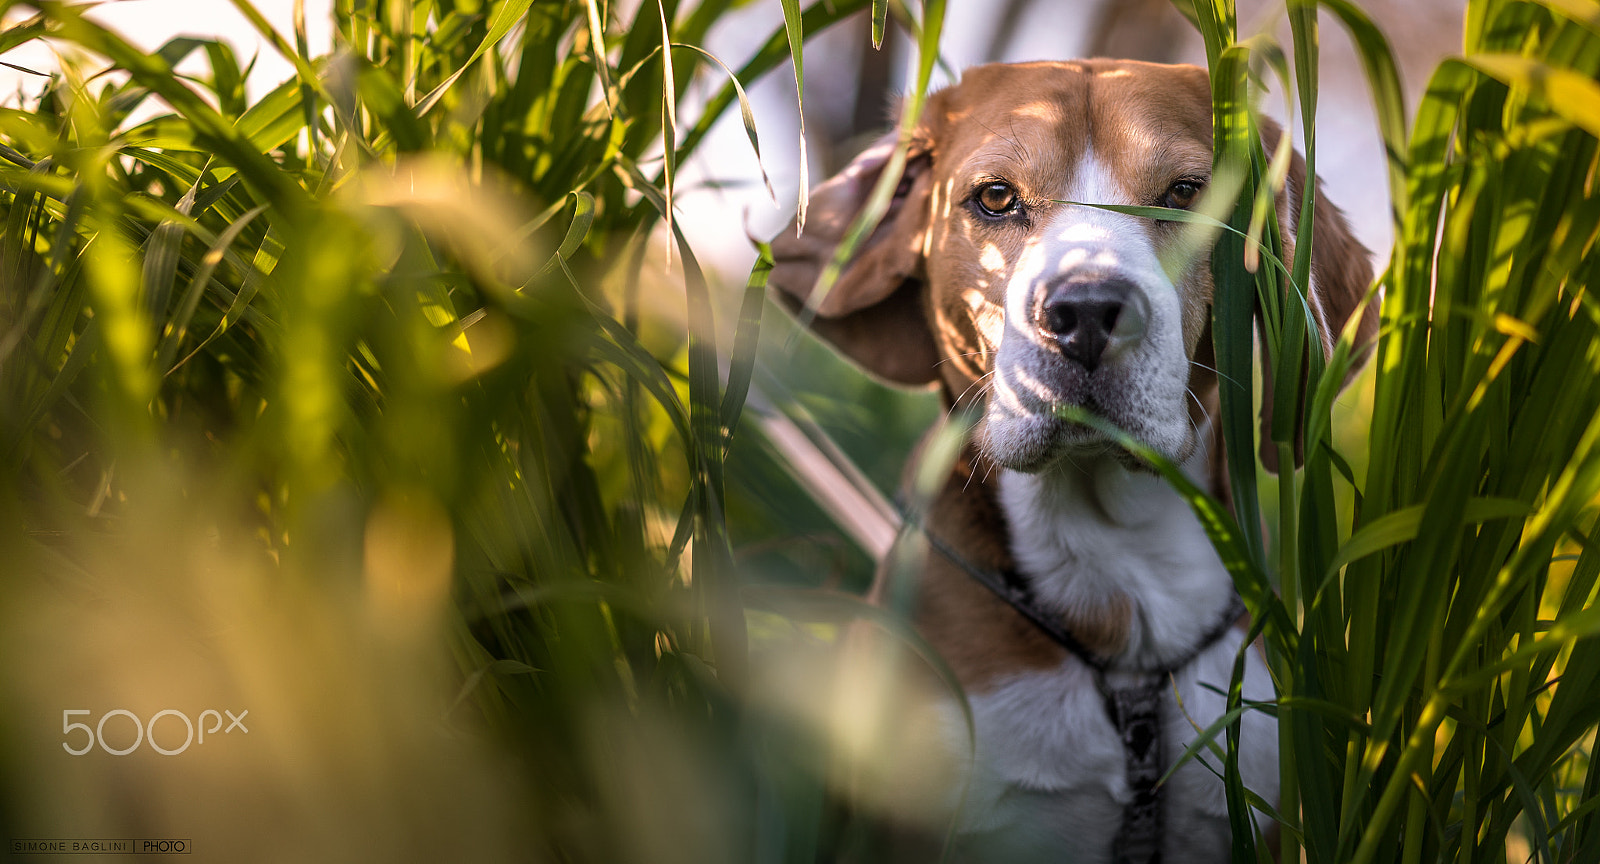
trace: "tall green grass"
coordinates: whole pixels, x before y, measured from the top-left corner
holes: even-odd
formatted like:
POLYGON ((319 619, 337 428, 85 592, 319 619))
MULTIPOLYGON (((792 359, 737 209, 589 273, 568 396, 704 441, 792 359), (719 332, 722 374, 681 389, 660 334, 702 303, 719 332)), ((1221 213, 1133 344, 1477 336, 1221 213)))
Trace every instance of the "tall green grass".
MULTIPOLYGON (((1594 181, 1600 98, 1600 14, 1588 3, 1469 2, 1463 55, 1437 70, 1406 134, 1391 48, 1357 6, 1339 1, 1287 3, 1293 46, 1284 53, 1263 39, 1237 42, 1232 3, 1195 4, 1213 72, 1219 164, 1245 165, 1245 191, 1212 260, 1220 282, 1214 321, 1222 379, 1249 382, 1252 319, 1258 312, 1280 404, 1303 378, 1303 442, 1290 414, 1270 429, 1283 466, 1303 444, 1305 468, 1279 476, 1275 550, 1260 535, 1249 388, 1224 388, 1223 412, 1237 518, 1218 532, 1265 638, 1280 698, 1271 706, 1239 706, 1276 712, 1283 746, 1282 859, 1326 861, 1506 861, 1509 840, 1541 861, 1600 861, 1594 821, 1597 646, 1593 596, 1600 556, 1592 542, 1600 469, 1594 247, 1600 216, 1594 181), (1289 273, 1242 267, 1252 200, 1274 190, 1247 111, 1246 70, 1286 70, 1283 53, 1294 57, 1294 74, 1278 85, 1297 94, 1308 163, 1314 165, 1318 6, 1348 29, 1367 71, 1389 160, 1395 241, 1383 278, 1384 300, 1364 475, 1332 447, 1329 412, 1351 358, 1348 331, 1331 359, 1305 347, 1314 323, 1304 311, 1309 245, 1301 242, 1289 273), (1272 571, 1281 595, 1264 590, 1272 571)), ((1248 797, 1228 762, 1239 861, 1258 860, 1240 815, 1248 797)), ((1271 226, 1253 238, 1275 254, 1281 247, 1271 226)))
MULTIPOLYGON (((854 14, 872 14, 880 38, 889 3, 782 1, 784 23, 733 71, 697 47, 739 3, 641 2, 631 15, 598 0, 338 0, 334 52, 312 57, 303 32, 273 34, 247 0, 234 0, 297 74, 258 100, 245 98, 246 67, 226 44, 185 37, 148 56, 67 3, 0 4, 11 15, 0 49, 47 36, 70 50, 38 100, 0 110, 0 314, 0 824, 10 836, 191 834, 220 859, 805 861, 874 856, 831 776, 835 742, 795 704, 822 700, 831 681, 773 700, 748 673, 749 645, 828 644, 848 601, 747 591, 731 531, 785 521, 752 501, 730 514, 731 467, 759 465, 741 420, 757 354, 766 270, 759 262, 736 303, 725 304, 674 223, 677 172, 718 118, 740 108, 753 153, 794 143, 759 140, 740 86, 787 65, 806 38, 854 14), (169 760, 61 753, 60 711, 252 709, 255 737, 169 760), (679 114, 679 96, 699 77, 717 91, 697 116, 679 114), (204 56, 203 74, 178 75, 180 61, 204 56)), ((1237 37, 1231 1, 1193 4, 1213 70, 1219 166, 1237 166, 1241 203, 1213 255, 1220 287, 1214 323, 1222 379, 1248 383, 1257 314, 1282 405, 1304 402, 1304 423, 1276 422, 1269 437, 1287 458, 1303 434, 1304 469, 1279 476, 1276 507, 1258 502, 1251 393, 1225 388, 1223 421, 1236 495, 1231 517, 1197 495, 1264 635, 1281 697, 1272 705, 1282 728, 1284 861, 1507 861, 1508 837, 1544 861, 1600 861, 1592 745, 1598 708, 1593 505, 1600 488, 1600 346, 1594 297, 1600 14, 1581 0, 1468 3, 1465 55, 1440 67, 1407 132, 1390 48, 1354 4, 1324 0, 1363 53, 1389 154, 1395 224, 1364 473, 1332 448, 1329 416, 1349 347, 1324 362, 1302 303, 1310 242, 1283 269, 1242 267, 1251 243, 1277 254, 1276 227, 1249 218, 1275 176, 1251 129, 1246 73, 1280 74, 1306 117, 1315 116, 1317 3, 1291 0, 1289 51, 1237 37)), ((928 87, 944 5, 928 2, 913 20, 921 44, 915 94, 928 87)), ((1241 862, 1265 856, 1245 818, 1254 800, 1225 757, 1241 862)))

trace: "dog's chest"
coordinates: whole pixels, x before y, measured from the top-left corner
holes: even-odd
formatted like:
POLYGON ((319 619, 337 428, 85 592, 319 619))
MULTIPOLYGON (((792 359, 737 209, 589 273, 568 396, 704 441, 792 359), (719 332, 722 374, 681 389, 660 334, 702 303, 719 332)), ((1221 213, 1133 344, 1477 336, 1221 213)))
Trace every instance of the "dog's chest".
MULTIPOLYGON (((1231 582, 1190 511, 1165 485, 1124 474, 1078 478, 1079 487, 1062 489, 1029 474, 1002 477, 1001 495, 1018 564, 1044 605, 1062 609, 1094 609, 1116 594, 1131 601, 1124 659, 1137 658, 1147 667, 1189 657, 1229 606, 1231 582)), ((1029 860, 1106 861, 1132 795, 1123 740, 1109 717, 1091 668, 1073 656, 1057 667, 1002 676, 971 698, 977 747, 964 820, 970 842, 980 860, 1029 860)), ((1165 685, 1159 721, 1163 771, 1174 763, 1197 733, 1225 711, 1224 697, 1243 635, 1231 630, 1179 667, 1165 685)), ((1229 834, 1222 784, 1205 766, 1190 762, 1162 787, 1162 833, 1166 861, 1227 861, 1229 834)), ((1275 800, 1276 735, 1269 718, 1246 717, 1242 758, 1247 785, 1275 800)), ((1247 698, 1270 699, 1273 691, 1260 658, 1250 652, 1245 683, 1247 698)), ((1112 673, 1106 679, 1113 688, 1151 682, 1151 676, 1112 673)))
MULTIPOLYGON (((1089 669, 1074 658, 1053 669, 1020 674, 971 699, 976 738, 975 767, 963 810, 963 828, 976 860, 1106 862, 1131 795, 1122 740, 1110 721, 1089 669)), ((1222 784, 1206 767, 1191 761, 1161 786, 1164 859, 1203 863, 1228 861, 1230 838, 1222 784)), ((1224 693, 1243 634, 1233 630, 1172 676, 1178 699, 1164 699, 1161 707, 1162 771, 1170 767, 1196 737, 1195 726, 1203 728, 1225 711, 1224 693)), ((1248 786, 1271 801, 1276 793, 1276 735, 1270 720, 1260 715, 1245 716, 1240 763, 1248 786)), ((1246 698, 1270 699, 1273 692, 1264 667, 1251 651, 1245 682, 1246 698)), ((966 734, 960 720, 953 718, 961 738, 966 734)))
POLYGON ((1040 475, 1003 471, 999 479, 1000 502, 1009 530, 1012 555, 1043 609, 1062 615, 1068 624, 1104 635, 1103 644, 1090 646, 1101 653, 1118 655, 1114 667, 1162 668, 1180 661, 1201 644, 1232 602, 1232 582, 1198 520, 1182 499, 1157 476, 1131 471, 1109 460, 1101 460, 1085 471, 1061 469, 1040 475))

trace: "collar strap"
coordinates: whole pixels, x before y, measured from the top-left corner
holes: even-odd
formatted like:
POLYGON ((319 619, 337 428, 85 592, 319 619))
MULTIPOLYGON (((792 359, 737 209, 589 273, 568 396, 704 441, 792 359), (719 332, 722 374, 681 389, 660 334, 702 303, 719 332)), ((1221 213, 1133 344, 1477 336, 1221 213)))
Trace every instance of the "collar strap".
MULTIPOLYGON (((1014 569, 995 571, 980 568, 968 561, 940 538, 923 528, 922 532, 932 548, 987 588, 1048 637, 1096 672, 1097 685, 1105 693, 1104 677, 1111 659, 1095 653, 1074 636, 1061 622, 1059 617, 1041 608, 1025 576, 1014 569)), ((1135 671, 1163 678, 1191 663, 1198 655, 1221 639, 1235 622, 1247 611, 1237 593, 1231 593, 1230 602, 1218 620, 1188 652, 1156 668, 1135 671)))

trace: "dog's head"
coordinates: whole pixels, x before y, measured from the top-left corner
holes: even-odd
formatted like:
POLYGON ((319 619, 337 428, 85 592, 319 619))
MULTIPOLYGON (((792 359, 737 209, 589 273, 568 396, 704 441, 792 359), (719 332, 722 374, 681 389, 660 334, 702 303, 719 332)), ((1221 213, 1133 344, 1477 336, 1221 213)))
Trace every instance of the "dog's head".
MULTIPOLYGON (((1106 447, 1097 434, 1057 418, 1055 406, 1076 404, 1102 416, 1169 457, 1185 460, 1196 447, 1216 391, 1208 328, 1212 283, 1207 255, 1181 255, 1182 225, 1061 202, 1188 208, 1211 178, 1211 116, 1208 74, 1197 67, 1101 61, 980 66, 968 71, 959 84, 932 95, 911 145, 906 171, 888 214, 817 307, 813 328, 871 373, 906 386, 938 383, 955 404, 982 404, 978 447, 999 466, 1039 471, 1061 457, 1106 447)), ((890 135, 815 190, 804 235, 789 231, 774 241, 772 284, 792 307, 802 305, 893 152, 890 135)), ((1311 303, 1325 351, 1360 304, 1372 275, 1366 251, 1354 240, 1338 211, 1319 197, 1316 215, 1311 303)), ((1279 215, 1292 235, 1305 168, 1297 157, 1279 215)), ((1371 312, 1362 318, 1360 340, 1369 341, 1378 323, 1371 312)))

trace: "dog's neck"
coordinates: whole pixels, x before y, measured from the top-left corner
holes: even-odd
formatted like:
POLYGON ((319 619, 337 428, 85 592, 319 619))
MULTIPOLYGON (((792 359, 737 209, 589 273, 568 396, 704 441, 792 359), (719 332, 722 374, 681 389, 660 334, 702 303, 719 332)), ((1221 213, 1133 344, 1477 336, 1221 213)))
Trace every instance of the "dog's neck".
MULTIPOLYGON (((1131 470, 1109 455, 1060 461, 1046 471, 1034 475, 1004 469, 999 478, 999 497, 1008 525, 1017 569, 1029 580, 1040 605, 1062 616, 1069 629, 1093 651, 1111 659, 1110 669, 1155 669, 1188 655, 1213 629, 1231 602, 1232 582, 1205 533, 1186 503, 1158 475, 1131 470)), ((1204 444, 1183 466, 1198 481, 1204 477, 1210 457, 1204 444)))

